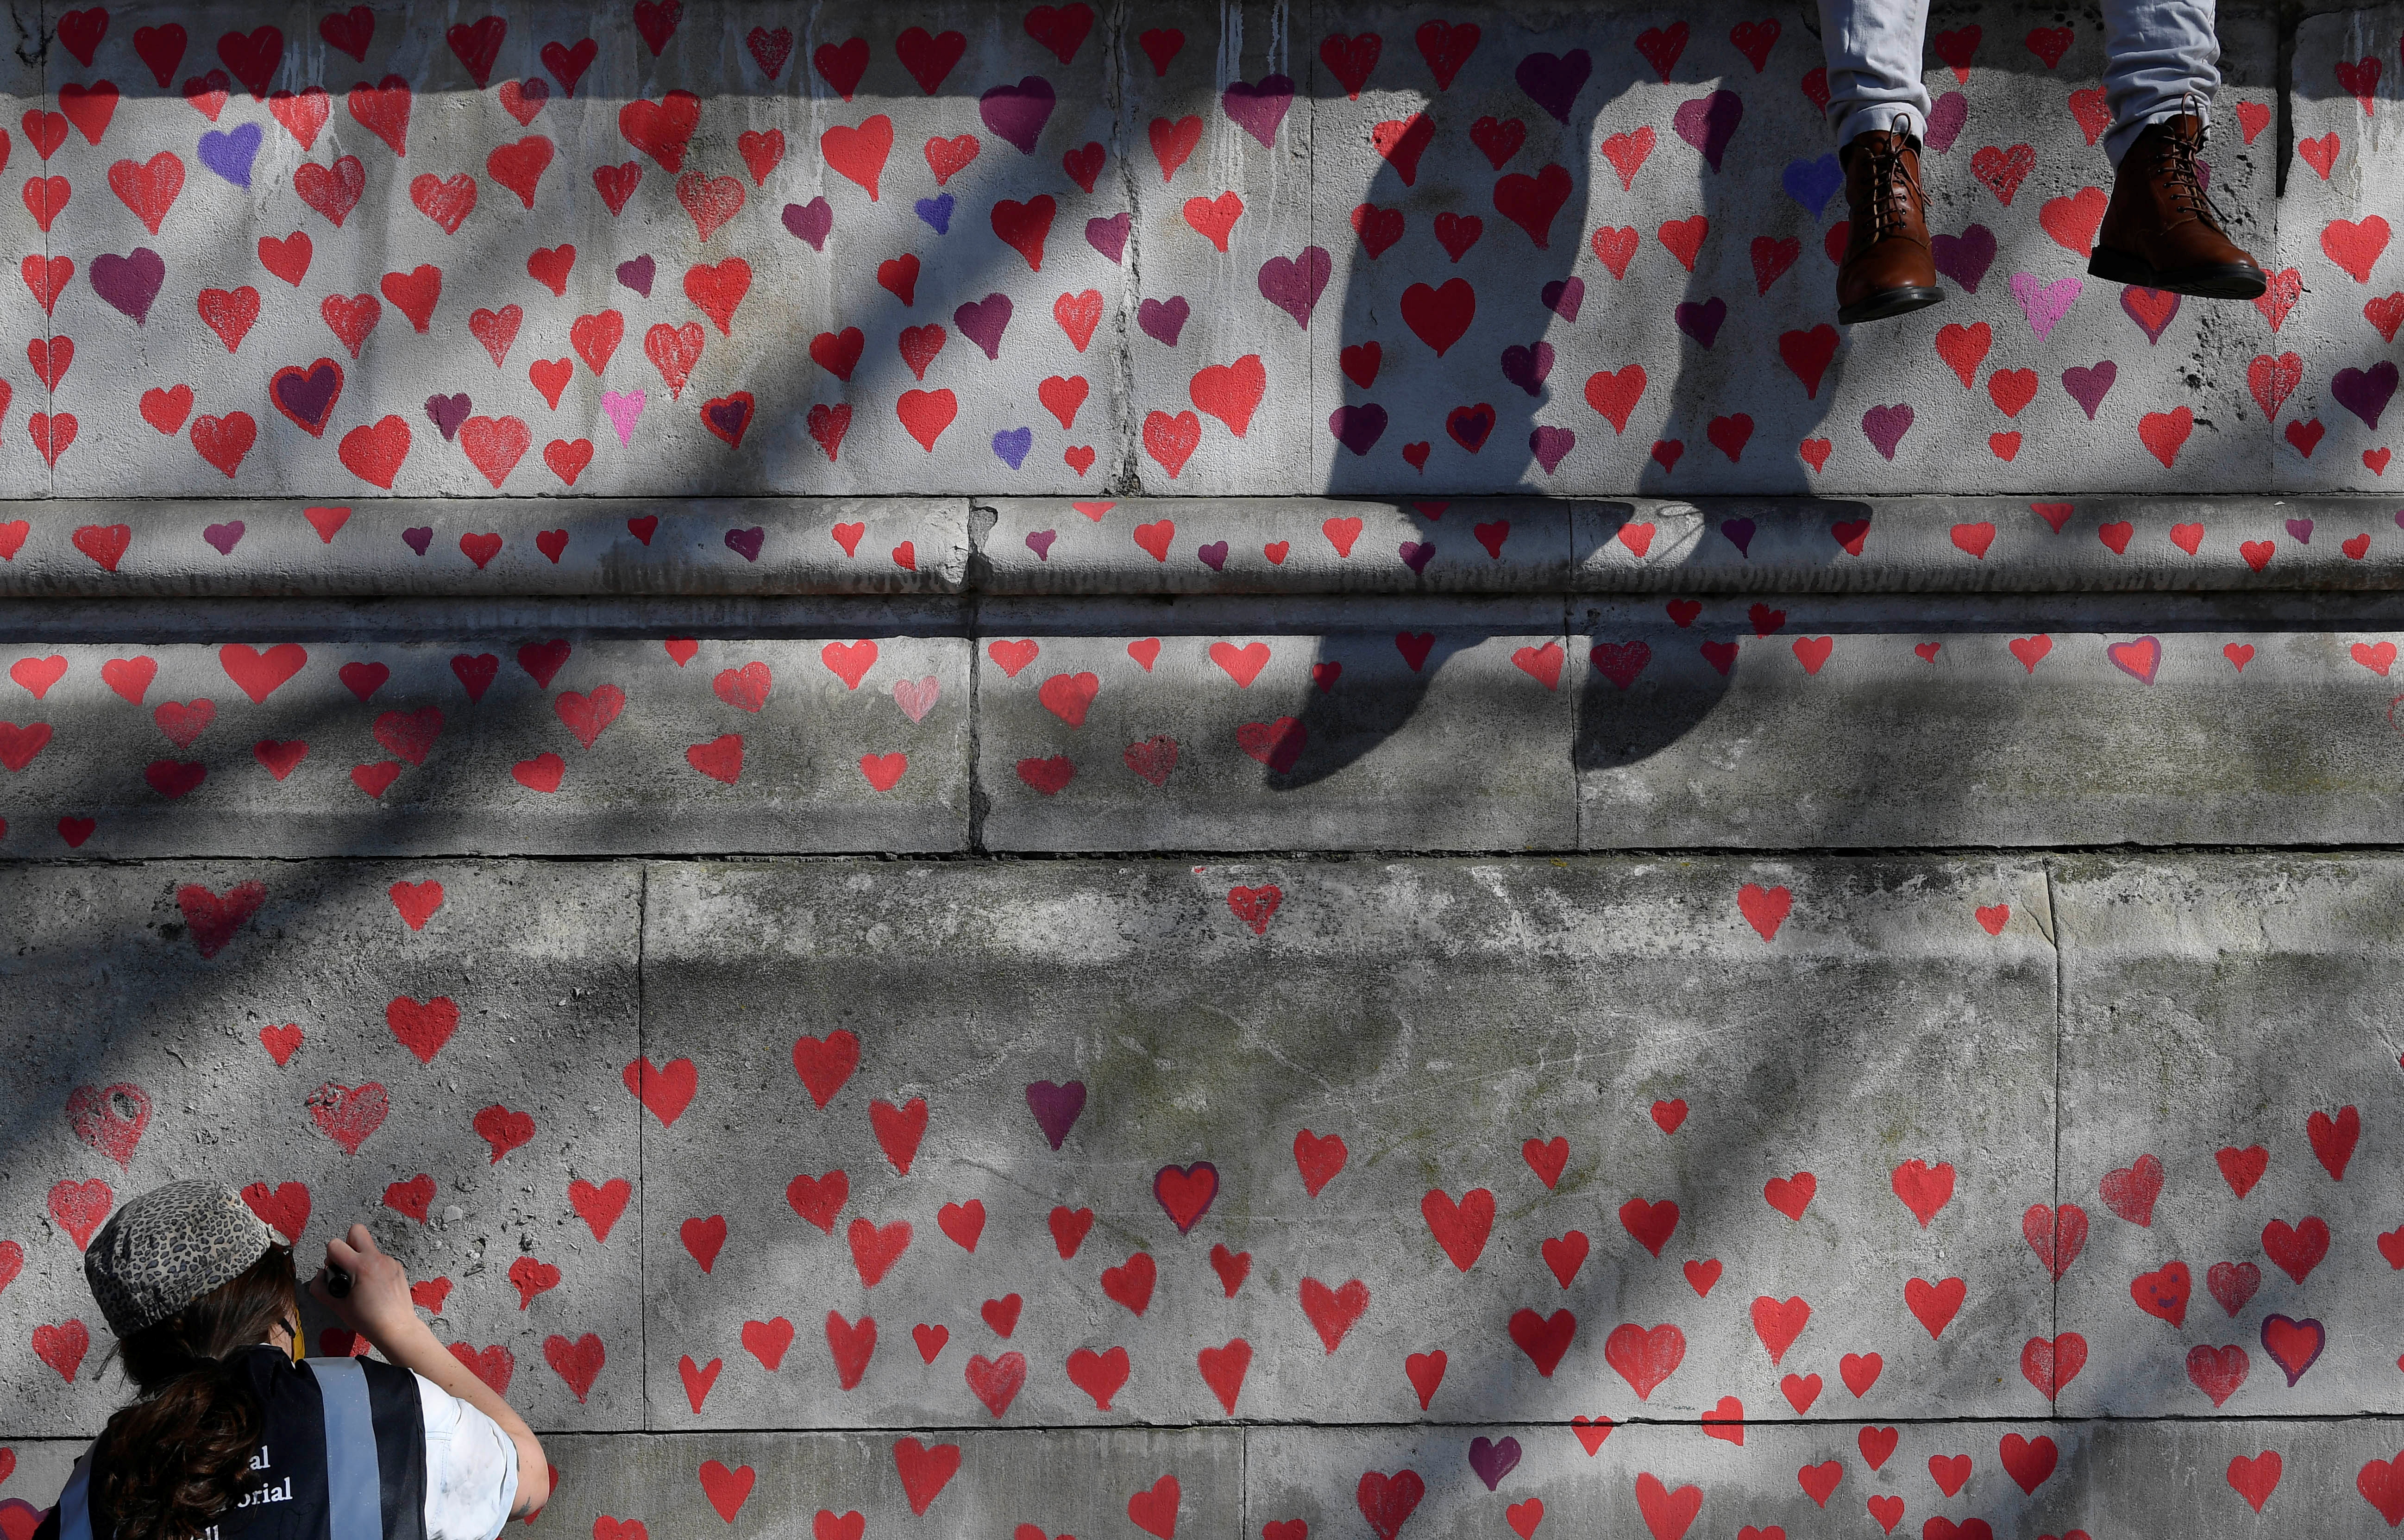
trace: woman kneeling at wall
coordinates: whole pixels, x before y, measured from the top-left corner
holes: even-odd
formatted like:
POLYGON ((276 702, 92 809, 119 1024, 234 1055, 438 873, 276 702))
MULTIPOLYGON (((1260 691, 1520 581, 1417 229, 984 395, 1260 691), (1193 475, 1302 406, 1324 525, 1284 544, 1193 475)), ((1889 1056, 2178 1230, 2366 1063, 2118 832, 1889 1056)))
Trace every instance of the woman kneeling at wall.
POLYGON ((533 1512, 548 1498, 549 1464, 525 1421, 440 1345, 415 1312, 403 1267, 378 1250, 363 1224, 326 1244, 326 1266, 310 1283, 311 1294, 385 1358, 300 1359, 294 1256, 231 1189, 187 1181, 159 1188, 123 1206, 85 1252, 86 1276, 140 1397, 113 1415, 34 1540, 495 1540, 509 1518, 533 1512))

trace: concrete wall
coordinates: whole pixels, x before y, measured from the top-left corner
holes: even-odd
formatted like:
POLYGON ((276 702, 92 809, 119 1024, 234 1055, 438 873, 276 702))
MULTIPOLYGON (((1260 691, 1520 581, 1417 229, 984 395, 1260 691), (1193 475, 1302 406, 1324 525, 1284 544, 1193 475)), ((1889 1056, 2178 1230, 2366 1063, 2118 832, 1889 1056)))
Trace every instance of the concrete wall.
POLYGON ((1829 241, 1845 210, 1812 97, 1825 90, 1810 12, 1782 7, 1482 7, 1456 21, 1425 7, 818 7, 727 4, 674 12, 526 7, 322 28, 317 13, 212 5, 15 12, 23 41, 0 80, 36 190, 0 215, 33 269, 0 301, 45 352, 8 370, 7 490, 72 497, 954 493, 1067 495, 1456 493, 2377 490, 2387 463, 2383 200, 2397 83, 2397 16, 2380 8, 2313 17, 2284 32, 2271 7, 2224 6, 2213 193, 2281 284, 2261 307, 2124 297, 2083 271, 2111 169, 2095 145, 2103 33, 2092 14, 1951 4, 1934 15, 1930 82, 1940 99, 1925 170, 1949 302, 1897 325, 1842 334, 1832 326, 1829 241))
POLYGON ((362 1214, 422 1281, 434 1326, 528 1410, 562 1472, 546 1533, 1308 1540, 1518 1534, 2383 1534, 2404 1519, 2395 1017, 2404 518, 2383 497, 2394 329, 2383 220, 2404 13, 2225 7, 2215 195, 2284 285, 2265 307, 2147 300, 2086 279, 2076 226, 2110 180, 2090 138, 2102 33, 2092 13, 1948 6, 1932 20, 1930 192, 1948 302, 1894 325, 1837 332, 1811 16, 1783 9, 699 7, 607 10, 21 9, 7 76, 14 325, 33 343, 0 410, 0 1540, 20 1540, 124 1388, 78 1273, 77 1238, 128 1195, 181 1175, 237 1184, 306 1249, 362 1214))
MULTIPOLYGON (((2308 1419, 2397 1413, 2383 1172, 2398 1131, 2378 1088, 2397 1070, 2383 983, 2403 877, 2390 856, 2302 855, 953 863, 834 860, 162 864, 15 868, 5 1029, 19 1088, 8 1225, 26 1255, 5 1299, 20 1363, 11 1433, 56 1437, 94 1428, 116 1386, 54 1344, 91 1320, 69 1237, 115 1194, 198 1172, 242 1184, 304 1237, 361 1212, 442 1294, 437 1329, 504 1367, 514 1396, 565 1441, 556 1524, 701 1514, 708 1459, 762 1473, 748 1523, 789 1529, 798 1503, 907 1523, 896 1429, 972 1451, 939 1522, 1094 1524, 1167 1473, 1199 1525, 1349 1521, 1361 1471, 1419 1471, 1436 1526, 1484 1526, 1531 1497, 1574 1523, 1638 1503, 1647 1472, 1747 1522, 1810 1520, 1814 1482, 1838 1485, 1830 1511, 1900 1499, 1910 1515, 2141 1534, 2152 1504, 2175 1499, 2217 1531, 2244 1517, 2218 1467, 2273 1450, 2291 1462, 2278 1496, 2326 1533, 2377 1527, 2343 1488, 2388 1424, 2308 1419)), ((56 1478, 62 1447, 27 1441, 27 1489, 56 1478)))

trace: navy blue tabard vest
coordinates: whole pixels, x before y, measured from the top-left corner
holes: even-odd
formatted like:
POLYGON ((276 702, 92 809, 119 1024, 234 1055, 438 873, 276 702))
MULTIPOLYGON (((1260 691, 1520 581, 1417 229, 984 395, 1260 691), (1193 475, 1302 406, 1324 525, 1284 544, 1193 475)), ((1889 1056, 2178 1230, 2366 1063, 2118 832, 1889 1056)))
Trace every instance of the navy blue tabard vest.
MULTIPOLYGON (((366 1358, 313 1358, 298 1366, 270 1346, 247 1350, 241 1361, 264 1406, 264 1436, 253 1456, 251 1480, 238 1503, 222 1513, 202 1540, 425 1540, 426 1450, 421 1396, 410 1371, 366 1358)), ((92 1452, 79 1460, 57 1506, 35 1530, 32 1540, 110 1540, 113 1521, 93 1507, 92 1452)))

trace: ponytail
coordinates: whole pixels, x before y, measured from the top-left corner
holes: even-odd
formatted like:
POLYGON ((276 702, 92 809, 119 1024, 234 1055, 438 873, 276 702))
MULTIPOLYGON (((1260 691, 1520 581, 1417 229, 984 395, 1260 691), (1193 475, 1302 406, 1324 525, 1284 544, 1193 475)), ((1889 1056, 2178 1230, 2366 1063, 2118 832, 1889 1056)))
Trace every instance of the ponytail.
POLYGON ((273 1245, 253 1267, 173 1316, 119 1341, 119 1360, 142 1394, 113 1415, 94 1450, 94 1516, 106 1515, 115 1540, 194 1540, 238 1501, 246 1485, 251 1458, 264 1434, 264 1408, 240 1357, 245 1349, 259 1344, 275 1325, 295 1323, 295 1271, 289 1248, 273 1245))

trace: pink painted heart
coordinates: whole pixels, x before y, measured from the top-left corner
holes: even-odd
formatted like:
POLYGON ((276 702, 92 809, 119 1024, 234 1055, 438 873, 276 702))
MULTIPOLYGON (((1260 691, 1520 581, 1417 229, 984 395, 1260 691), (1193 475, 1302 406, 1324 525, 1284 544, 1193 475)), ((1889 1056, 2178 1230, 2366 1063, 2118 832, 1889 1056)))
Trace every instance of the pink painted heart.
POLYGON ((640 388, 626 392, 604 391, 601 403, 623 446, 631 445, 631 437, 647 404, 647 393, 640 388))
POLYGON ((2010 287, 2036 338, 2041 341, 2048 338, 2083 291, 2081 280, 2068 276, 2047 284, 2032 273, 2014 273, 2010 281, 2010 287))
POLYGON ((1320 245, 1306 246, 1295 259, 1274 256, 1264 263, 1257 275, 1258 290, 1270 303, 1293 316, 1297 325, 1307 329, 1312 313, 1331 278, 1333 268, 1330 253, 1320 245))

